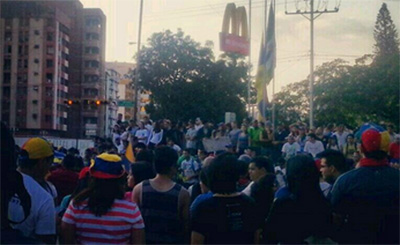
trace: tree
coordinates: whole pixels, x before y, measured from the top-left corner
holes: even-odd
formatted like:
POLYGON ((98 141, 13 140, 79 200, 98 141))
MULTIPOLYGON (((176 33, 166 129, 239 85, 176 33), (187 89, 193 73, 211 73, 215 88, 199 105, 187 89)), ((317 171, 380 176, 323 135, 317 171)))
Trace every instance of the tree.
POLYGON ((245 103, 247 72, 247 66, 242 56, 224 54, 216 61, 211 48, 213 43, 207 42, 204 47, 179 30, 176 34, 169 31, 154 33, 148 41, 148 45, 141 50, 141 57, 139 85, 145 89, 151 91, 151 101, 145 110, 155 118, 169 118, 173 120, 187 120, 198 116, 204 119, 219 121, 223 121, 225 112, 235 112, 239 120, 245 116, 245 103))
POLYGON ((386 3, 383 3, 379 11, 375 25, 374 33, 374 37, 376 42, 375 47, 375 54, 377 59, 383 58, 395 54, 399 54, 399 43, 398 34, 395 26, 391 18, 390 13, 387 7, 386 3))

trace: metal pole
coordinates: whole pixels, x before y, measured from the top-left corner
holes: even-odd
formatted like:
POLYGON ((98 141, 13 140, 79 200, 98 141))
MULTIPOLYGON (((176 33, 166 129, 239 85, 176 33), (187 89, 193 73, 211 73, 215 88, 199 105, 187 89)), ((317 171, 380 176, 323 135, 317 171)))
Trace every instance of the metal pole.
MULTIPOLYGON (((273 69, 273 79, 272 96, 272 122, 273 130, 275 130, 275 122, 276 118, 275 109, 275 103, 274 99, 275 95, 275 73, 273 69)), ((274 0, 274 14, 276 14, 276 0, 274 0)), ((276 28, 274 28, 275 33, 274 34, 276 40, 276 28)), ((276 18, 273 19, 275 20, 274 24, 276 27, 276 18)), ((275 56, 277 53, 275 49, 275 51, 275 56)), ((276 50, 276 47, 275 48, 276 50)), ((276 57, 275 58, 276 60, 276 57)))
POLYGON ((138 116, 140 110, 140 106, 138 102, 139 102, 138 98, 139 90, 138 85, 140 73, 140 57, 141 37, 142 25, 143 5, 143 0, 141 0, 140 5, 139 24, 138 32, 137 51, 137 58, 136 71, 134 89, 135 93, 135 104, 134 117, 134 121, 137 122, 138 116))
POLYGON ((250 97, 251 81, 251 0, 249 0, 249 50, 248 69, 248 75, 247 94, 247 101, 248 117, 250 117, 251 113, 250 107, 251 101, 250 97))
POLYGON ((311 7, 310 14, 310 22, 311 26, 310 31, 310 80, 309 84, 310 96, 310 128, 314 127, 313 122, 313 98, 314 74, 314 25, 314 0, 310 0, 310 9, 311 7))

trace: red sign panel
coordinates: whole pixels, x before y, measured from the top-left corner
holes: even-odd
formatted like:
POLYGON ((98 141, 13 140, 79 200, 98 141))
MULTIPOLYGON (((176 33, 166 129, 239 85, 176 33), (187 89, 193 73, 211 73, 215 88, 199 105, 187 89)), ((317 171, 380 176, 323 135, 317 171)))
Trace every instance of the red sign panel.
POLYGON ((226 33, 221 32, 220 35, 220 49, 225 52, 229 52, 238 53, 246 56, 249 55, 249 46, 250 48, 249 41, 244 37, 242 37, 237 35, 226 33))

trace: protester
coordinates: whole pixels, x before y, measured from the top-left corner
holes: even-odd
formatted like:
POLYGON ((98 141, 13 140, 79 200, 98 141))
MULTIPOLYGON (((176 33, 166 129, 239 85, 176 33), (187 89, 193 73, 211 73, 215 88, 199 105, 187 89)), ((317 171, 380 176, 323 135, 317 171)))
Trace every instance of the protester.
POLYGON ((354 138, 354 135, 352 134, 348 134, 346 140, 346 145, 345 143, 342 147, 342 151, 346 158, 353 159, 354 161, 353 154, 358 151, 358 146, 354 138))
POLYGON ((176 164, 178 157, 177 153, 173 149, 163 146, 155 150, 154 168, 157 174, 155 178, 144 181, 135 186, 132 195, 132 200, 139 205, 146 227, 146 243, 151 244, 161 244, 168 243, 181 244, 188 241, 188 229, 189 211, 190 197, 187 190, 172 180, 178 171, 176 164), (160 211, 164 215, 159 215, 160 211))
POLYGON ((242 192, 244 194, 248 196, 250 196, 251 192, 251 189, 255 182, 258 182, 260 179, 268 174, 274 174, 274 168, 272 163, 271 160, 265 157, 261 156, 252 159, 249 165, 248 172, 249 172, 249 176, 252 181, 242 192))
POLYGON ((16 171, 16 164, 17 156, 15 150, 15 141, 7 128, 2 121, 1 126, 1 222, 1 244, 22 244, 51 243, 55 243, 55 219, 54 214, 50 212, 54 210, 54 204, 50 195, 37 183, 29 176, 16 171))
POLYGON ((293 136, 289 135, 288 138, 288 142, 286 142, 283 146, 281 151, 282 153, 282 157, 286 160, 290 159, 290 158, 295 156, 296 154, 300 152, 301 149, 300 146, 295 140, 293 136))
POLYGON ((324 151, 324 147, 321 141, 319 141, 316 139, 316 135, 312 133, 311 133, 307 136, 309 137, 307 142, 306 143, 303 151, 310 154, 315 158, 317 154, 322 152, 324 151))
POLYGON ((104 153, 96 157, 94 164, 90 168, 90 175, 92 178, 88 188, 84 190, 73 199, 63 217, 61 227, 61 232, 63 241, 68 244, 84 243, 95 243, 100 244, 121 243, 144 244, 144 224, 139 210, 135 203, 124 200, 125 171, 123 167, 121 158, 116 155, 104 153))
POLYGON ((76 187, 78 183, 78 173, 74 171, 75 167, 78 163, 79 159, 75 156, 71 155, 66 155, 62 162, 62 165, 53 171, 51 173, 47 180, 54 184, 56 188, 58 196, 57 198, 56 205, 60 204, 64 197, 72 193, 76 187))
POLYGON ((237 161, 235 156, 227 152, 216 157, 209 167, 209 187, 214 196, 202 201, 194 209, 191 216, 192 225, 191 244, 248 244, 258 242, 258 236, 262 222, 262 220, 256 212, 254 200, 240 193, 236 192, 236 183, 239 177, 236 165, 237 161))
POLYGON ((181 171, 183 178, 185 187, 189 188, 188 187, 198 182, 198 175, 201 169, 201 167, 200 163, 196 161, 196 160, 190 153, 186 148, 183 152, 182 156, 179 160, 178 162, 180 171, 181 171))
MULTIPOLYGON (((20 203, 27 200, 26 194, 22 193, 21 186, 15 186, 21 195, 13 196, 8 207, 8 218, 11 223, 13 228, 18 230, 26 237, 37 239, 46 243, 55 243, 56 224, 54 200, 52 194, 56 191, 44 180, 53 161, 53 149, 47 141, 41 138, 31 138, 23 144, 18 161, 19 169, 23 179, 24 186, 31 199, 30 210, 28 213, 24 206, 29 203, 20 203)), ((4 185, 2 185, 2 193, 4 189, 4 185)), ((14 182, 12 180, 7 186, 14 182)), ((18 178, 18 175, 13 175, 18 178)))
POLYGON ((395 141, 390 144, 389 151, 390 161, 391 165, 397 167, 398 169, 400 162, 400 135, 396 135, 395 137, 395 141))
POLYGON ((331 201, 334 209, 338 227, 338 236, 336 240, 340 243, 351 243, 356 244, 372 243, 381 244, 386 243, 395 244, 399 244, 399 191, 400 171, 389 166, 387 158, 387 153, 390 141, 389 134, 381 129, 372 127, 362 132, 361 139, 362 143, 361 148, 364 156, 361 160, 357 168, 344 174, 338 178, 332 190, 332 194, 331 201))
POLYGON ((312 158, 304 155, 298 155, 288 160, 287 165, 287 175, 289 195, 276 199, 273 204, 269 215, 266 221, 263 238, 265 243, 298 244, 310 243, 315 244, 329 240, 330 232, 330 213, 331 211, 329 203, 323 195, 319 185, 319 174, 312 158))
POLYGON ((330 193, 333 185, 338 177, 344 173, 349 170, 349 167, 344 156, 340 151, 331 150, 327 150, 317 155, 320 157, 321 161, 321 166, 320 171, 324 180, 330 185, 328 189, 327 190, 326 195, 329 199, 330 197, 330 193))

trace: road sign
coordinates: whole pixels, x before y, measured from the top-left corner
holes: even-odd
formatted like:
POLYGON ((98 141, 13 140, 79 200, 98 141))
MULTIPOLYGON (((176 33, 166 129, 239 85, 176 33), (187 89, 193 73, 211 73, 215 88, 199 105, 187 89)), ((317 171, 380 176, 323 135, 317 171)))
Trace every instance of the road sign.
POLYGON ((125 107, 129 108, 134 107, 134 101, 123 100, 119 100, 121 101, 118 101, 118 106, 121 107, 125 107))

